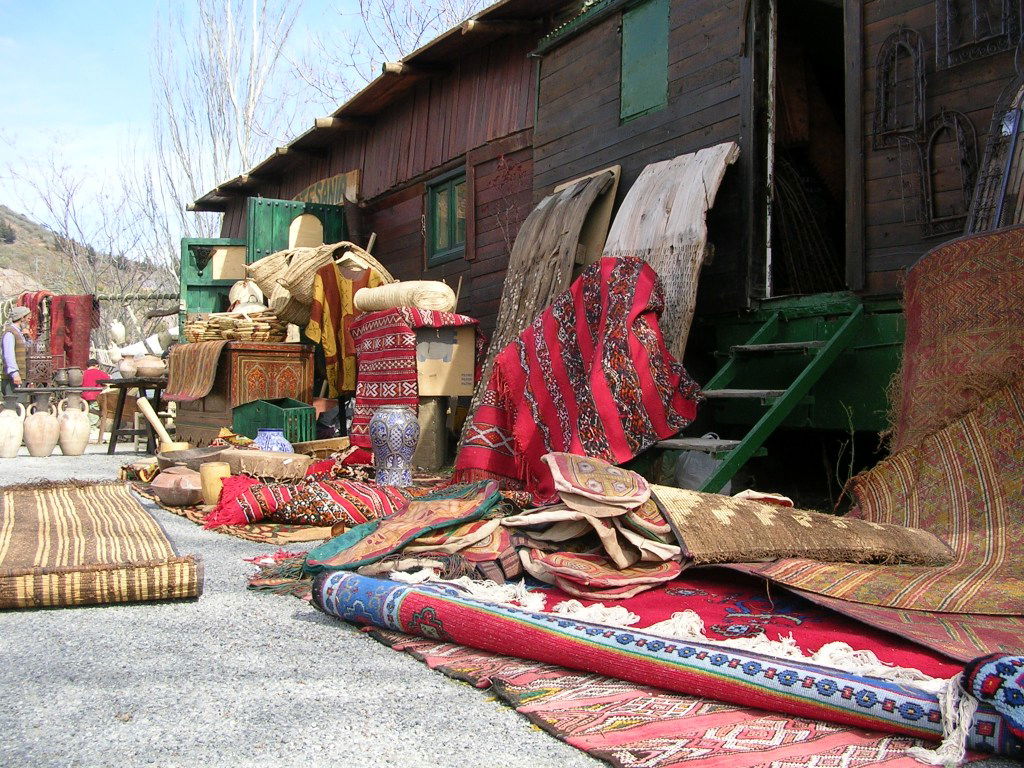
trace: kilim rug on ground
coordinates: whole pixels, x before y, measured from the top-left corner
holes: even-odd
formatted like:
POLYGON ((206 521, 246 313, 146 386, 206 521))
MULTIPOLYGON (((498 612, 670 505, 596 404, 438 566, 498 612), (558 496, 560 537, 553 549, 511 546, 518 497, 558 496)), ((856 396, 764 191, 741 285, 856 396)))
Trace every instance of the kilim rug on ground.
POLYGON ((202 593, 203 573, 201 562, 196 556, 179 557, 155 520, 137 502, 126 483, 44 484, 0 487, 0 609, 58 607, 194 598, 202 593))
MULTIPOLYGON (((702 619, 706 638, 719 641, 763 637, 773 641, 791 639, 804 654, 811 656, 829 642, 844 642, 857 651, 870 651, 885 663, 919 670, 934 677, 948 678, 960 671, 963 665, 936 652, 822 607, 761 579, 718 568, 689 569, 675 580, 625 600, 603 604, 626 610, 635 615, 636 621, 631 626, 640 629, 668 620, 677 612, 692 611, 702 619)), ((557 588, 542 585, 546 611, 554 611, 557 604, 573 598, 557 588)), ((592 605, 594 601, 583 600, 583 604, 592 605)))
POLYGON ((923 528, 946 540, 956 553, 953 564, 938 568, 833 564, 801 559, 784 560, 755 569, 763 576, 792 587, 843 600, 911 611, 935 611, 955 614, 1024 616, 1024 563, 1018 549, 1024 537, 1024 386, 1024 379, 992 395, 968 415, 923 440, 919 446, 895 454, 851 482, 857 505, 850 515, 869 521, 923 528))
MULTIPOLYGON (((269 523, 260 523, 241 525, 225 525, 212 529, 218 533, 222 533, 246 540, 278 546, 296 543, 322 541, 331 537, 331 527, 269 523)), ((183 517, 201 526, 205 525, 206 519, 215 508, 214 506, 200 506, 174 507, 161 504, 157 498, 146 490, 145 485, 138 483, 133 483, 136 492, 157 504, 170 513, 183 517)))
POLYGON ((903 363, 897 391, 893 393, 895 432, 893 439, 894 453, 919 444, 924 438, 978 407, 993 392, 1015 380, 1024 365, 1024 226, 1018 226, 962 238, 944 244, 925 255, 908 273, 904 294, 906 329, 903 363))
MULTIPOLYGON (((445 585, 406 585, 335 571, 317 575, 313 585, 313 603, 326 613, 351 621, 505 655, 514 654, 545 662, 695 696, 712 696, 721 701, 788 715, 937 741, 943 737, 943 718, 938 697, 908 683, 898 684, 789 659, 703 643, 666 639, 637 629, 621 629, 560 616, 474 600, 445 585)), ((965 729, 967 746, 1012 755, 1024 754, 1024 747, 998 712, 982 701, 965 729)))
MULTIPOLYGON (((418 388, 416 368, 416 329, 476 325, 478 321, 467 316, 439 311, 410 308, 398 308, 369 313, 360 316, 351 323, 350 329, 358 362, 358 377, 353 418, 350 428, 351 444, 367 451, 371 450, 368 427, 374 411, 381 405, 406 405, 416 411, 418 407, 418 388)), ((476 332, 477 362, 482 359, 485 342, 481 334, 476 332)))
POLYGON ((203 398, 210 392, 214 384, 221 352, 228 341, 208 341, 184 344, 177 344, 172 348, 168 360, 168 383, 163 396, 165 400, 177 402, 192 402, 203 398))
POLYGON ((667 350, 657 323, 665 302, 655 270, 638 258, 603 258, 585 270, 514 342, 500 352, 456 461, 455 480, 462 482, 490 478, 509 488, 526 488, 541 503, 556 499, 551 473, 541 458, 554 450, 593 457, 620 465, 660 440, 674 435, 694 419, 699 388, 667 350))
POLYGON ((499 655, 448 642, 418 638, 394 631, 373 629, 370 636, 395 650, 408 653, 435 670, 490 692, 542 729, 581 750, 618 768, 861 768, 921 768, 922 764, 907 755, 908 748, 925 744, 907 737, 886 735, 669 692, 592 673, 577 672, 560 666, 499 655))

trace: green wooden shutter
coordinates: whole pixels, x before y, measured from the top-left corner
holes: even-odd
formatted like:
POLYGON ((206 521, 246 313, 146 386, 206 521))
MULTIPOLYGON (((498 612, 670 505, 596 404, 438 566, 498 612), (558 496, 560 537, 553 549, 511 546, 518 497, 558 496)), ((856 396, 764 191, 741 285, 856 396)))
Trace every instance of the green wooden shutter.
POLYGON ((287 248, 289 244, 289 228, 293 220, 303 214, 310 214, 319 218, 323 226, 325 244, 345 240, 347 236, 343 206, 298 201, 251 197, 247 206, 247 250, 246 261, 250 264, 277 251, 287 248))
POLYGON ((669 0, 648 0, 623 13, 621 46, 620 117, 624 121, 662 108, 667 105, 668 89, 668 56, 669 0))
POLYGON ((228 308, 228 292, 235 279, 213 279, 213 270, 209 260, 210 251, 219 246, 245 246, 245 241, 240 239, 220 238, 182 238, 180 245, 180 265, 179 328, 184 329, 185 314, 190 313, 204 313, 224 311, 228 308))

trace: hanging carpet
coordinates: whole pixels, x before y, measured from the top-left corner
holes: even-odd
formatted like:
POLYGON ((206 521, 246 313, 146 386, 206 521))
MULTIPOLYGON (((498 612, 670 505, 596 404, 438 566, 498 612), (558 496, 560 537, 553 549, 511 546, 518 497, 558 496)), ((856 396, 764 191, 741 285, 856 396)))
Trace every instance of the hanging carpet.
POLYGON ((657 322, 665 303, 661 283, 651 266, 636 258, 603 258, 584 271, 515 341, 500 351, 456 461, 454 480, 461 482, 490 478, 499 480, 504 488, 527 489, 539 504, 556 499, 551 472, 542 460, 546 453, 567 452, 621 464, 688 425, 695 416, 699 388, 665 347, 657 322))
POLYGON ((925 745, 921 741, 782 715, 686 695, 595 674, 574 671, 561 666, 500 655, 449 642, 419 638, 388 630, 372 629, 370 636, 397 651, 404 651, 436 671, 488 691, 538 727, 578 749, 617 768, 684 768, 695 765, 713 768, 921 768, 922 764, 906 754, 911 747, 925 745))
POLYGON ((971 412, 995 391, 1015 381, 1024 370, 1024 225, 953 240, 929 252, 909 271, 904 293, 906 329, 902 368, 894 396, 894 426, 893 453, 918 445, 929 435, 971 412))
POLYGON ((728 166, 737 160, 739 149, 736 143, 728 142, 646 166, 625 197, 613 221, 604 251, 606 257, 636 256, 648 262, 662 280, 666 300, 661 327, 669 352, 678 359, 683 359, 695 305, 700 271, 707 252, 707 236, 706 215, 712 206, 728 166))
POLYGON ((228 341, 207 341, 174 345, 168 357, 168 383, 162 399, 171 402, 193 402, 203 398, 213 389, 221 354, 228 341))
MULTIPOLYGON (((943 719, 937 697, 907 683, 898 684, 814 665, 800 660, 779 658, 705 643, 669 640, 635 629, 623 629, 471 599, 447 585, 406 585, 336 571, 317 575, 312 588, 314 604, 328 615, 430 639, 467 645, 493 653, 527 655, 536 661, 565 666, 688 695, 702 696, 782 714, 937 741, 943 737, 943 719)), ((1000 714, 983 702, 971 720, 967 735, 967 746, 1007 754, 1024 754, 1021 744, 1000 714)))
POLYGON ((50 298, 50 351, 54 356, 63 355, 64 365, 84 368, 88 366, 90 348, 91 330, 99 326, 99 305, 93 295, 55 295, 50 298))
POLYGON ((0 488, 0 609, 60 607, 196 598, 202 593, 203 575, 201 560, 193 556, 179 557, 156 521, 143 509, 124 482, 87 484, 81 483, 16 485, 0 488))
MULTIPOLYGON (((595 202, 613 184, 613 172, 604 172, 593 177, 582 179, 562 190, 542 199, 524 221, 518 232, 510 254, 493 336, 483 366, 483 382, 488 380, 498 353, 515 340, 543 309, 570 284, 582 229, 595 202)), ((471 402, 461 440, 466 441, 474 415, 481 404, 485 390, 477 389, 471 402)))

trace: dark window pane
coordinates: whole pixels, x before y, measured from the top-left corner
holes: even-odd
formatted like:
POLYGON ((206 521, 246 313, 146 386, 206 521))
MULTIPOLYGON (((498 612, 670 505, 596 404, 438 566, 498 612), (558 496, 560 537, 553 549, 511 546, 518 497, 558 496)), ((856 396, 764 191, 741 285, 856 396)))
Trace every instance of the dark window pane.
POLYGON ((466 187, 465 180, 460 180, 456 182, 454 189, 455 226, 454 235, 454 244, 459 245, 464 244, 466 240, 466 187))

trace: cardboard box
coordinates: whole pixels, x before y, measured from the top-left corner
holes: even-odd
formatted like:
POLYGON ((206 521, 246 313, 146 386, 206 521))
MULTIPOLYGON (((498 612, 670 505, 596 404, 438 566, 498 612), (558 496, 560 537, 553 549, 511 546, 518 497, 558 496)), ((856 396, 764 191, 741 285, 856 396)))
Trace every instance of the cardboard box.
POLYGON ((416 330, 417 340, 416 348, 418 391, 419 397, 450 396, 472 396, 474 389, 475 349, 476 326, 463 326, 459 327, 421 328, 416 330))

